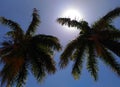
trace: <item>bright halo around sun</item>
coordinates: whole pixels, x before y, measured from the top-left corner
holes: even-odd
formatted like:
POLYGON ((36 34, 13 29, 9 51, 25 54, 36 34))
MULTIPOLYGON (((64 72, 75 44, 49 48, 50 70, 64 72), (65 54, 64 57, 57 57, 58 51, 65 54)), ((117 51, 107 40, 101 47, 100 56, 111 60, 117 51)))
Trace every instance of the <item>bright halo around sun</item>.
MULTIPOLYGON (((83 17, 81 13, 80 14, 79 10, 75 9, 71 9, 73 8, 69 9, 71 8, 67 9, 64 11, 63 10, 62 17, 63 18, 71 18, 71 20, 75 20, 79 21, 83 19, 83 17)), ((65 29, 66 27, 66 31, 75 32, 77 29, 73 27, 64 26, 65 29)))
POLYGON ((62 17, 71 18, 73 21, 73 19, 78 20, 82 19, 82 16, 78 10, 74 9, 68 9, 63 12, 62 17))

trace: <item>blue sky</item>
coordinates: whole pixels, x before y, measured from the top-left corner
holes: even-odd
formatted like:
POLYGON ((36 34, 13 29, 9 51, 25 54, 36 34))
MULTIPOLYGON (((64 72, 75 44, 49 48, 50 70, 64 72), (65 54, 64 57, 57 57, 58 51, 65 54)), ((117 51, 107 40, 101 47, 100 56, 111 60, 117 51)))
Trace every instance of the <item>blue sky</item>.
MULTIPOLYGON (((42 21, 38 29, 37 33, 41 33, 46 34, 53 35, 59 38, 63 47, 64 48, 67 43, 78 35, 78 31, 68 32, 70 31, 65 31, 65 28, 56 22, 56 20, 59 16, 60 17, 64 10, 68 9, 69 8, 74 8, 78 9, 80 13, 84 16, 84 20, 88 21, 91 24, 98 19, 104 15, 111 10, 119 6, 120 6, 120 0, 0 0, 0 15, 13 20, 19 23, 24 30, 26 30, 31 21, 33 8, 37 8, 39 11, 40 16, 42 21)), ((87 70, 85 69, 86 67, 83 68, 82 74, 79 80, 74 80, 71 74, 72 64, 71 66, 72 63, 66 68, 64 70, 60 70, 57 63, 56 66, 58 67, 58 71, 53 75, 47 76, 45 80, 40 84, 36 81, 34 77, 29 73, 29 74, 26 86, 24 87, 119 87, 120 83, 120 77, 119 77, 112 72, 109 67, 105 66, 100 60, 99 67, 99 78, 97 82, 94 82, 87 70)), ((0 25, 0 36, 2 37, 3 35, 9 28, 0 25)), ((115 22, 114 24, 119 28, 120 28, 119 22, 120 24, 120 18, 118 18, 115 22)), ((58 63, 59 61, 59 57, 60 53, 56 52, 55 57, 56 62, 58 63)), ((3 39, 1 38, 0 38, 1 41, 3 39)))

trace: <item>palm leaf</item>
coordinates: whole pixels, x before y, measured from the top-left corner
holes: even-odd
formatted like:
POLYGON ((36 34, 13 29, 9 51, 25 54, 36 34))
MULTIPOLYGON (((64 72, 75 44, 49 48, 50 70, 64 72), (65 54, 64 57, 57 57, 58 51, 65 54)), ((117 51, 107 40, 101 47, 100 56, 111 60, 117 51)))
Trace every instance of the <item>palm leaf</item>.
POLYGON ((58 18, 57 21, 59 23, 62 25, 67 25, 69 27, 77 27, 79 30, 81 27, 81 23, 75 20, 71 20, 70 18, 58 18))
POLYGON ((27 77, 28 72, 27 69, 27 65, 24 64, 16 77, 15 82, 17 83, 16 86, 17 87, 23 87, 23 83, 25 85, 27 77))
POLYGON ((115 53, 116 55, 120 56, 120 42, 119 41, 109 40, 104 40, 106 41, 101 41, 104 46, 108 49, 115 53))
POLYGON ((30 62, 31 66, 30 64, 31 70, 31 71, 35 77, 38 81, 39 82, 41 82, 46 75, 45 68, 42 61, 40 60, 40 56, 38 55, 41 55, 37 52, 36 52, 35 48, 30 48, 29 52, 28 50, 29 54, 30 62))
POLYGON ((97 73, 98 71, 97 60, 95 54, 94 46, 92 45, 94 45, 93 42, 89 42, 88 45, 88 55, 89 55, 87 59, 87 67, 88 71, 92 74, 90 75, 93 76, 96 81, 98 77, 97 73))
POLYGON ((103 52, 100 58, 101 59, 105 62, 105 64, 109 66, 116 74, 120 76, 120 64, 115 60, 113 56, 107 49, 103 48, 103 51, 101 52, 103 52))
POLYGON ((32 65, 30 66, 32 66, 32 70, 33 74, 40 83, 48 72, 49 75, 50 74, 56 73, 55 72, 56 70, 55 65, 55 61, 53 61, 52 55, 47 51, 46 50, 48 49, 40 49, 35 47, 31 49, 33 49, 33 50, 29 52, 31 53, 30 57, 32 65))
POLYGON ((40 34, 41 35, 37 35, 32 38, 32 42, 42 45, 52 48, 55 50, 60 50, 61 48, 61 46, 58 39, 57 38, 53 36, 40 34))
POLYGON ((15 40, 20 39, 21 39, 23 35, 23 31, 19 24, 18 24, 15 22, 11 20, 7 19, 3 17, 0 17, 0 23, 4 25, 6 25, 12 29, 12 31, 10 31, 11 33, 8 32, 7 35, 8 35, 15 39, 15 40))
POLYGON ((109 36, 108 39, 117 40, 119 40, 120 38, 120 30, 117 29, 115 30, 108 31, 107 35, 109 36))
POLYGON ((5 64, 2 70, 1 72, 0 70, 0 77, 2 77, 1 80, 1 86, 6 85, 4 84, 9 85, 13 84, 11 83, 14 79, 14 75, 11 73, 13 73, 12 68, 14 68, 10 66, 12 65, 5 64), (8 74, 8 72, 9 72, 9 73, 8 74))
POLYGON ((52 54, 45 49, 40 49, 38 48, 37 50, 39 54, 39 59, 40 57, 41 63, 42 61, 44 65, 47 72, 51 74, 51 73, 55 73, 56 69, 55 65, 55 61, 53 59, 53 55, 50 55, 52 54))
POLYGON ((60 59, 60 63, 59 63, 61 68, 64 68, 66 65, 67 67, 67 65, 69 61, 69 56, 70 58, 72 54, 75 49, 77 48, 78 44, 78 40, 76 39, 72 41, 67 45, 67 46, 64 51, 61 55, 60 59))
POLYGON ((110 22, 115 18, 119 16, 120 16, 120 7, 119 7, 117 8, 116 8, 109 12, 104 16, 102 17, 100 21, 105 20, 105 21, 110 22))
POLYGON ((120 7, 116 8, 109 12, 104 16, 96 22, 94 23, 92 27, 95 29, 103 29, 109 25, 112 21, 112 20, 120 15, 120 8, 118 8, 120 7))
POLYGON ((75 79, 79 79, 81 73, 83 62, 83 57, 84 59, 83 55, 85 50, 85 43, 81 43, 80 45, 74 53, 73 55, 74 59, 74 63, 75 62, 73 66, 72 72, 72 76, 73 75, 75 79))
POLYGON ((36 8, 34 8, 32 16, 33 16, 32 20, 28 28, 28 30, 27 30, 25 35, 28 37, 34 34, 36 30, 38 25, 39 25, 40 21, 38 11, 36 8))
POLYGON ((58 17, 57 22, 63 25, 67 25, 69 27, 77 27, 75 28, 80 29, 85 32, 89 30, 91 28, 89 27, 87 22, 82 20, 83 21, 79 21, 79 22, 75 20, 71 20, 70 18, 59 18, 58 17))
POLYGON ((117 30, 112 30, 109 29, 105 30, 101 30, 96 32, 97 35, 99 35, 99 38, 98 39, 102 40, 100 41, 105 40, 119 40, 120 38, 120 31, 116 29, 117 30))

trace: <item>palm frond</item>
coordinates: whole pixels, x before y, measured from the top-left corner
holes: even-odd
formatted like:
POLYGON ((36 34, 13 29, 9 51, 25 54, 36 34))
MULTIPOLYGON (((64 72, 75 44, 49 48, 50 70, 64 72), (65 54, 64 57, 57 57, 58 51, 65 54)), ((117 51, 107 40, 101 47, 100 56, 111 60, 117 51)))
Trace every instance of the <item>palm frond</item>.
POLYGON ((29 56, 28 57, 30 58, 29 62, 30 60, 30 65, 32 74, 33 74, 38 81, 39 82, 41 82, 44 78, 46 75, 45 68, 42 61, 40 60, 40 56, 38 55, 41 55, 37 53, 39 52, 36 52, 35 48, 29 48, 31 49, 27 52, 29 52, 29 56))
POLYGON ((120 30, 117 29, 115 30, 108 31, 107 35, 109 36, 108 39, 117 40, 119 40, 120 38, 120 30))
POLYGON ((56 69, 55 66, 55 62, 52 57, 51 52, 50 54, 47 50, 46 52, 47 49, 45 49, 33 48, 33 50, 29 52, 33 53, 30 55, 31 63, 32 63, 31 67, 32 65, 32 71, 37 80, 40 82, 43 80, 47 73, 50 74, 51 74, 55 73, 56 69))
POLYGON ((8 35, 15 39, 21 39, 23 35, 23 31, 19 24, 18 24, 15 22, 11 20, 7 19, 3 17, 0 17, 0 23, 4 25, 6 25, 12 29, 12 31, 10 31, 11 33, 8 32, 7 35, 8 35))
POLYGON ((58 18, 57 21, 59 23, 62 25, 67 25, 69 27, 76 27, 76 28, 81 30, 85 32, 89 30, 90 28, 88 24, 89 23, 83 20, 78 22, 77 20, 72 20, 69 18, 58 18))
POLYGON ((57 21, 59 23, 62 25, 67 25, 69 27, 77 27, 79 30, 81 27, 81 23, 75 20, 71 20, 70 18, 58 18, 57 21))
POLYGON ((104 20, 108 22, 113 20, 115 18, 119 16, 120 16, 120 7, 118 7, 109 12, 104 16, 101 18, 101 21, 104 20))
POLYGON ((85 44, 83 44, 74 52, 73 56, 74 58, 74 62, 75 62, 73 66, 72 73, 72 74, 74 77, 74 79, 79 79, 79 76, 80 78, 82 68, 84 56, 83 56, 85 49, 85 44))
POLYGON ((120 7, 116 8, 109 12, 104 16, 96 22, 95 23, 94 25, 93 23, 93 28, 96 29, 102 29, 106 27, 111 23, 113 19, 119 16, 120 16, 120 8, 118 8, 120 7))
POLYGON ((5 77, 5 82, 7 82, 7 83, 12 85, 13 84, 15 79, 21 68, 23 66, 24 60, 23 58, 12 58, 8 56, 9 57, 5 59, 8 60, 4 62, 5 66, 3 68, 1 72, 2 77, 3 75, 2 80, 4 84, 4 79, 3 81, 4 77, 5 77), (8 73, 9 71, 9 74, 6 73, 8 73), (6 71, 7 71, 8 72, 6 72, 6 71), (4 75, 5 75, 5 76, 4 76, 4 75))
POLYGON ((51 48, 55 50, 59 50, 57 51, 61 50, 62 47, 61 46, 59 40, 55 37, 54 36, 39 34, 41 35, 37 35, 32 38, 32 43, 35 43, 39 45, 39 44, 42 45, 46 46, 47 47, 51 48))
POLYGON ((25 85, 27 77, 28 72, 27 67, 28 66, 24 64, 16 77, 15 81, 16 83, 16 87, 23 87, 23 85, 25 85))
POLYGON ((50 50, 44 49, 38 49, 40 48, 37 49, 39 56, 40 59, 39 60, 44 64, 46 71, 50 74, 55 73, 56 69, 55 65, 55 61, 53 59, 53 54, 52 56, 50 52, 47 52, 50 50))
POLYGON ((38 82, 42 82, 46 75, 45 69, 43 65, 40 63, 36 61, 32 61, 31 65, 32 63, 31 68, 32 66, 31 70, 34 76, 37 80, 38 82))
POLYGON ((4 47, 0 48, 0 54, 1 60, 0 61, 4 61, 1 59, 5 56, 6 56, 10 54, 13 48, 11 47, 13 46, 6 46, 8 47, 4 47))
POLYGON ((13 73, 11 66, 12 65, 5 64, 2 70, 3 71, 0 71, 1 85, 2 86, 6 84, 7 85, 11 85, 12 80, 13 82, 14 76, 12 73, 13 73), (8 74, 8 72, 9 72, 9 73, 8 74))
POLYGON ((64 51, 61 55, 60 59, 60 63, 59 63, 61 68, 62 68, 66 67, 69 62, 69 58, 71 57, 73 52, 76 48, 78 45, 78 40, 76 39, 74 40, 72 40, 67 46, 64 51))
POLYGON ((99 35, 99 38, 97 39, 104 40, 119 40, 120 38, 120 30, 116 29, 114 30, 106 29, 108 30, 103 30, 97 31, 97 33, 95 34, 99 35))
POLYGON ((90 75, 94 78, 95 82, 98 78, 97 72, 98 72, 97 60, 95 54, 94 46, 92 45, 94 45, 93 42, 89 42, 87 48, 88 46, 88 54, 87 63, 87 67, 88 71, 92 74, 90 75))
POLYGON ((10 46, 12 43, 11 41, 5 41, 1 43, 1 46, 4 47, 10 46))
POLYGON ((79 79, 79 78, 81 74, 82 67, 83 63, 83 57, 84 59, 83 54, 84 51, 82 50, 76 50, 74 54, 74 57, 76 57, 75 60, 76 58, 74 65, 73 64, 72 74, 74 78, 75 79, 79 79))
POLYGON ((29 36, 33 35, 35 32, 40 22, 38 11, 36 8, 34 8, 32 16, 33 16, 32 20, 28 28, 28 30, 27 30, 25 35, 28 37, 29 36))
POLYGON ((72 20, 69 18, 58 18, 57 21, 59 23, 62 25, 66 25, 70 26, 69 22, 72 20))
POLYGON ((118 56, 120 56, 120 42, 119 41, 109 40, 104 40, 106 41, 101 41, 101 42, 106 48, 110 50, 118 56))
POLYGON ((101 59, 105 62, 105 64, 109 66, 119 77, 120 75, 120 64, 115 60, 113 56, 107 49, 103 48, 103 51, 101 52, 103 52, 100 58, 101 59))

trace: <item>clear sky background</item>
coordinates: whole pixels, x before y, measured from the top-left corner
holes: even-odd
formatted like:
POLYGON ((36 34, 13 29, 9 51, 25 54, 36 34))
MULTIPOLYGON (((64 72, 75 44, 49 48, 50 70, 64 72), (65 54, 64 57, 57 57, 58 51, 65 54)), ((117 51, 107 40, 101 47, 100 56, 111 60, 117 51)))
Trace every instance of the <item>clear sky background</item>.
MULTIPOLYGON (((36 33, 46 34, 55 36, 59 38, 63 47, 64 48, 69 41, 76 37, 79 32, 74 30, 74 31, 65 30, 65 28, 56 22, 56 19, 61 16, 66 9, 71 8, 77 9, 83 15, 83 19, 89 22, 89 24, 91 24, 98 19, 104 15, 111 10, 119 6, 120 6, 120 0, 0 0, 0 15, 13 20, 19 23, 24 30, 26 30, 31 21, 33 8, 37 8, 39 11, 40 16, 42 21, 36 33)), ((36 81, 34 77, 33 77, 30 72, 29 74, 26 86, 24 87, 120 87, 120 77, 119 77, 111 71, 109 67, 105 66, 100 60, 99 64, 99 78, 97 82, 94 82, 90 75, 86 69, 86 67, 83 68, 82 74, 79 80, 74 80, 71 74, 72 64, 71 66, 72 63, 66 68, 64 70, 60 70, 58 66, 59 58, 59 57, 61 53, 56 52, 55 57, 57 69, 57 72, 53 75, 47 76, 45 80, 40 84, 36 81)), ((0 41, 4 38, 1 38, 5 32, 9 30, 10 29, 1 25, 0 26, 0 41)), ((120 18, 117 18, 117 21, 116 19, 114 23, 120 30, 120 18)))

